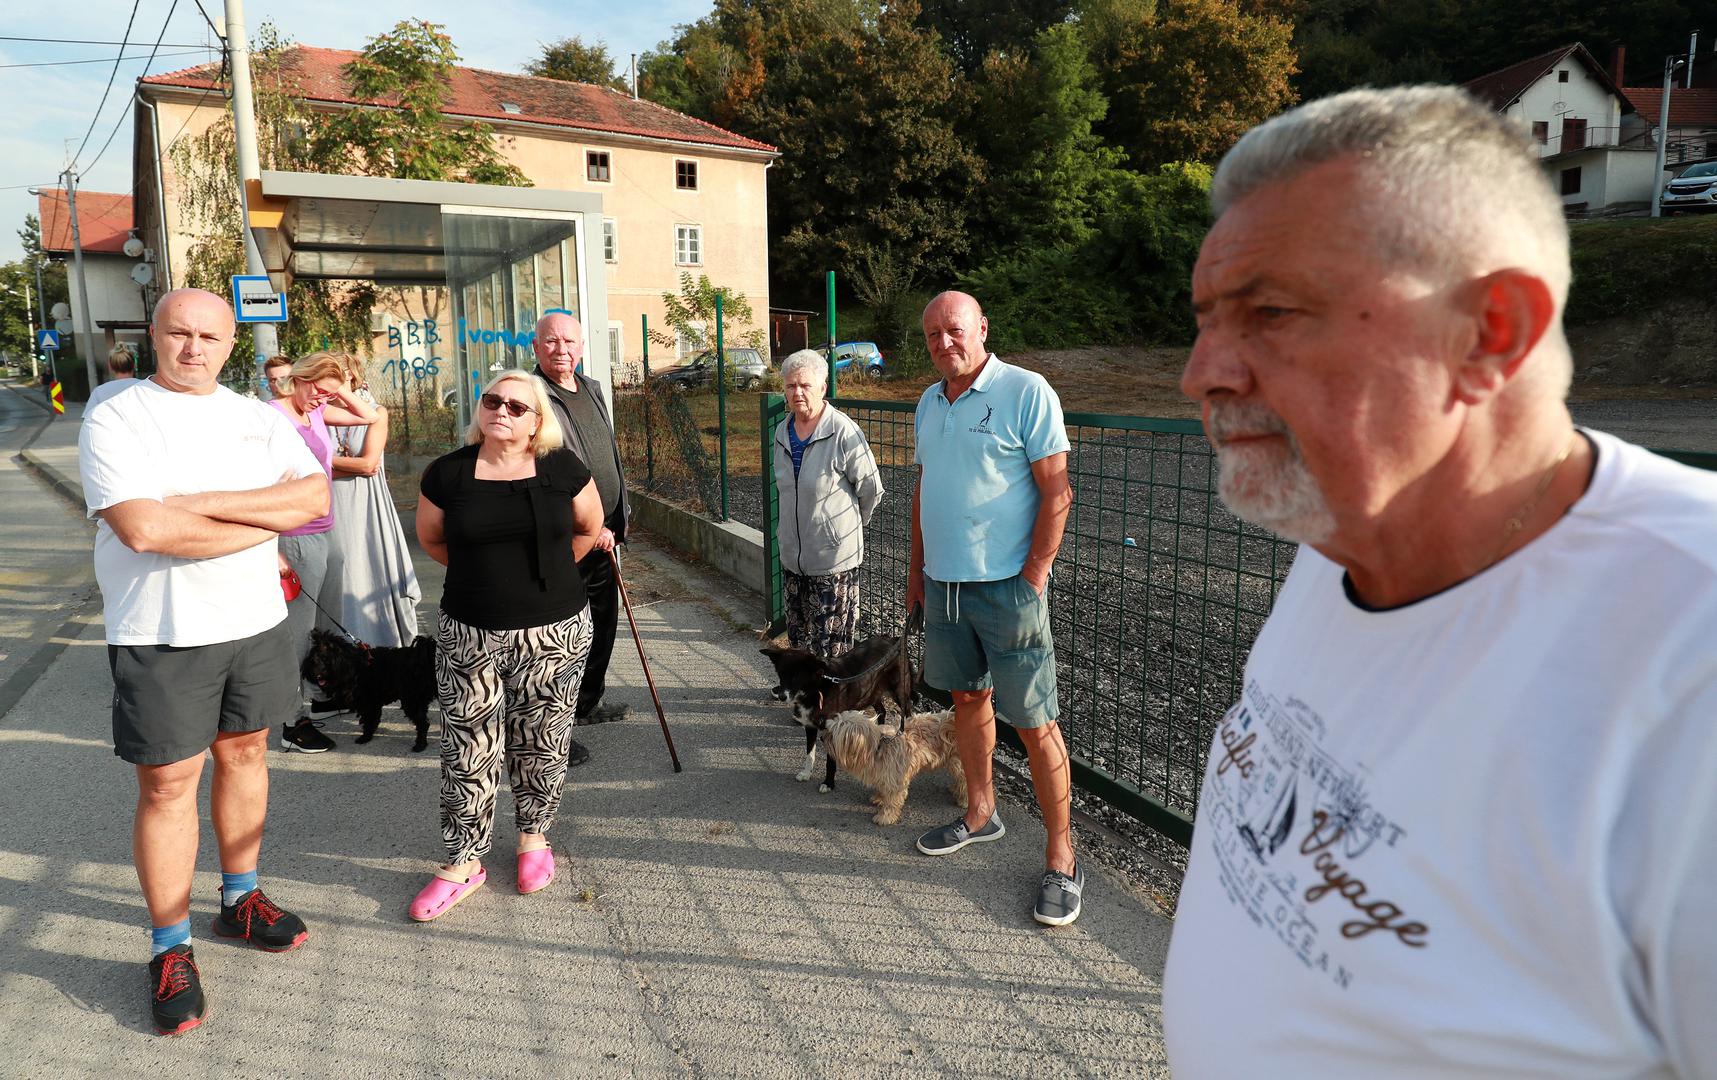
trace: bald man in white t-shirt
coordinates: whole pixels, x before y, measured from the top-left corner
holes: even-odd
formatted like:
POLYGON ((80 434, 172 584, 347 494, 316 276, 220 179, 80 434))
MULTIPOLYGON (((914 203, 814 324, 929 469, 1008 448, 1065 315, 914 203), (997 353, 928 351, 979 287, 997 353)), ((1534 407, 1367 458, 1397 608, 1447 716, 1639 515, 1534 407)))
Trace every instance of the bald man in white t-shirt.
POLYGON ((206 750, 215 760, 210 811, 220 849, 223 905, 212 930, 268 951, 296 949, 308 936, 302 921, 269 900, 255 884, 268 791, 266 756, 269 725, 290 718, 298 703, 298 676, 284 631, 286 610, 276 536, 326 512, 330 496, 327 476, 280 413, 218 385, 219 374, 233 347, 234 313, 218 295, 185 288, 161 297, 150 328, 158 365, 155 375, 89 409, 80 430, 79 461, 88 513, 98 519, 94 555, 114 684, 113 719, 115 753, 134 767, 139 788, 133 857, 151 919, 150 1006, 158 1034, 178 1034, 201 1024, 206 1006, 190 941, 189 897, 198 841, 197 791, 206 750))

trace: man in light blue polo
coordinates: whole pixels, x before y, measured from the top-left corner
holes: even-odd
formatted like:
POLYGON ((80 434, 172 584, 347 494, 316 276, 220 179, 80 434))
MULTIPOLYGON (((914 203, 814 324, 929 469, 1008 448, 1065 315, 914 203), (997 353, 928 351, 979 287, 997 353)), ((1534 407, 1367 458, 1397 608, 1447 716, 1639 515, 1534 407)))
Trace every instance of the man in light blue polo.
POLYGON ((933 299, 922 316, 927 346, 943 379, 926 390, 916 409, 915 440, 919 480, 913 499, 913 529, 907 607, 925 603, 925 679, 954 698, 957 747, 967 777, 969 804, 965 817, 920 836, 916 846, 927 855, 948 855, 971 843, 998 839, 1006 832, 996 810, 991 768, 997 714, 1015 727, 1026 749, 1034 788, 1047 832, 1046 870, 1033 910, 1037 922, 1064 926, 1079 917, 1084 876, 1071 845, 1068 754, 1058 726, 1054 652, 1048 617, 1047 583, 1072 501, 1067 471, 1068 444, 1059 399, 1042 376, 1005 363, 987 351, 987 321, 974 297, 950 290, 933 299))

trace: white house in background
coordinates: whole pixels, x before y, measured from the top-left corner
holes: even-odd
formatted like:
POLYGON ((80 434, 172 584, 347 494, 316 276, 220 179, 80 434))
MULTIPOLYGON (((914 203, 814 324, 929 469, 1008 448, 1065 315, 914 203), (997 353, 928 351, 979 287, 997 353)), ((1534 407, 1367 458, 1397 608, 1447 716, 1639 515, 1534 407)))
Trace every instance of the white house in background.
MULTIPOLYGON (((148 314, 144 306, 143 287, 131 276, 134 268, 146 258, 125 256, 124 245, 133 235, 133 201, 130 195, 80 190, 77 195, 79 235, 84 256, 84 275, 90 291, 90 316, 93 321, 93 351, 99 368, 114 344, 124 342, 138 353, 146 336, 148 314)), ((49 258, 70 265, 73 259, 72 227, 65 190, 42 188, 37 198, 43 249, 49 258)), ((72 320, 80 334, 85 333, 77 273, 68 273, 72 320)))
POLYGON ((1623 54, 1617 52, 1615 73, 1608 71, 1578 42, 1534 57, 1465 83, 1465 88, 1528 131, 1539 146, 1543 163, 1570 214, 1635 211, 1648 206, 1661 182, 1655 167, 1655 150, 1650 131, 1617 83, 1623 54))

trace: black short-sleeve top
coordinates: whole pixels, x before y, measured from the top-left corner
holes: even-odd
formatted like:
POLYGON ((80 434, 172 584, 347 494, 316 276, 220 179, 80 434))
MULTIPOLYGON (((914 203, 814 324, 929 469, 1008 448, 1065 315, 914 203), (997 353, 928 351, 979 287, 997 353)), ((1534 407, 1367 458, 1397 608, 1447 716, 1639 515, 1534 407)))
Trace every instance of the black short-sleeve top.
POLYGON ((437 459, 423 472, 421 494, 444 512, 448 562, 441 608, 449 617, 482 630, 511 630, 546 625, 574 617, 586 606, 587 598, 571 547, 574 534, 573 499, 591 478, 591 473, 572 451, 561 447, 537 459, 537 476, 519 480, 488 480, 475 478, 478 446, 471 444, 437 459))

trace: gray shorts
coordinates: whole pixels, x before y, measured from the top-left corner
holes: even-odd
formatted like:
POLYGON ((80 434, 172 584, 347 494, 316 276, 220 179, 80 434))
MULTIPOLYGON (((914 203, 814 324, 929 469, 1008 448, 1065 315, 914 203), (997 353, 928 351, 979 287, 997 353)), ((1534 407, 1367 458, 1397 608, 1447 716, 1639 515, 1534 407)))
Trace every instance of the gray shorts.
POLYGON ((1047 596, 1041 596, 1019 575, 998 581, 945 583, 925 577, 925 681, 932 686, 951 691, 994 690, 995 713, 1015 728, 1035 728, 1054 722, 1059 716, 1056 680, 1056 663, 1051 635, 1047 596))
POLYGON ((164 765, 194 757, 206 750, 220 732, 245 733, 290 721, 297 714, 299 674, 293 666, 293 649, 286 621, 247 639, 195 647, 108 645, 114 688, 112 719, 115 753, 125 761, 140 765, 164 765))

